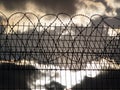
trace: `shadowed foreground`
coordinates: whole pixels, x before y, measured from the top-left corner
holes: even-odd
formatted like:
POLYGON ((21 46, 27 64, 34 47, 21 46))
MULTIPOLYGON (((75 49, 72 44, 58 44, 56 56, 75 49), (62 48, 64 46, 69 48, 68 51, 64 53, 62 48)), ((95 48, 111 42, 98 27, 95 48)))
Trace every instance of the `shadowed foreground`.
MULTIPOLYGON (((35 67, 31 66, 20 66, 12 64, 7 64, 3 63, 5 64, 0 64, 0 90, 31 90, 35 90, 36 88, 40 90, 42 90, 42 88, 44 88, 44 90, 64 90, 65 86, 61 85, 61 84, 54 81, 49 84, 46 84, 45 87, 43 87, 41 85, 32 86, 34 88, 32 89, 31 88, 30 84, 31 85, 32 85, 35 80, 39 78, 40 79, 42 79, 41 73, 39 71, 41 70, 37 70, 35 67)), ((94 78, 86 77, 84 79, 81 83, 73 87, 72 90, 120 90, 120 70, 108 70, 110 71, 105 71, 105 72, 100 74, 94 78)))
POLYGON ((83 80, 81 84, 79 84, 74 87, 73 86, 73 90, 120 90, 120 70, 111 70, 109 71, 104 72, 106 73, 102 73, 94 78, 91 78, 87 77, 83 80))
POLYGON ((24 66, 19 66, 12 64, 1 64, 0 67, 0 90, 30 90, 30 87, 28 87, 27 82, 28 80, 32 81, 32 80, 31 76, 35 75, 35 68, 31 66, 26 66, 28 67, 24 66))

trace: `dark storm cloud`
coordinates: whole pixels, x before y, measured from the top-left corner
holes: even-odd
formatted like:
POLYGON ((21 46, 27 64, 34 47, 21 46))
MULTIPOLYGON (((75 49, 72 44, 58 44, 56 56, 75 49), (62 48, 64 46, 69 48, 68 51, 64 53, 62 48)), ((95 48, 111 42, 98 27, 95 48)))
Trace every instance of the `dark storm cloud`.
POLYGON ((11 10, 21 9, 25 9, 25 4, 28 3, 26 2, 30 0, 21 0, 23 1, 19 0, 0 0, 0 4, 3 4, 6 9, 11 10))
POLYGON ((120 7, 119 3, 120 5, 120 0, 94 0, 95 2, 99 2, 103 4, 106 8, 106 12, 108 13, 112 13, 111 12, 115 14, 119 15, 120 11, 119 13, 118 10, 120 7))
POLYGON ((106 8, 107 13, 108 12, 112 11, 112 8, 106 4, 109 3, 104 0, 95 0, 95 2, 101 2, 106 8))
POLYGON ((5 8, 9 10, 12 10, 21 9, 19 10, 23 9, 21 10, 25 9, 26 5, 26 3, 31 2, 35 4, 38 8, 38 9, 48 13, 63 13, 74 14, 76 10, 75 4, 77 0, 21 0, 23 1, 19 0, 0 0, 0 3, 4 5, 5 8))
POLYGON ((116 0, 116 2, 120 3, 120 0, 116 0))
POLYGON ((115 10, 117 11, 118 16, 120 16, 120 9, 115 10))
POLYGON ((75 3, 78 1, 76 0, 33 0, 33 2, 37 4, 37 6, 41 9, 42 8, 46 11, 44 12, 51 13, 63 13, 74 14, 76 10, 75 3))

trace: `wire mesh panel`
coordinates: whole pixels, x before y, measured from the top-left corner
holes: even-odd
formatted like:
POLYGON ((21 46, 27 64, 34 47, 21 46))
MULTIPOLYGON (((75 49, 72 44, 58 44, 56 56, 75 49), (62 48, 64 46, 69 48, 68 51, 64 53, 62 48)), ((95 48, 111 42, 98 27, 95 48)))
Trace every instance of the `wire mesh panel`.
POLYGON ((43 16, 39 18, 35 15, 31 13, 23 13, 17 12, 6 18, 5 14, 1 14, 0 37, 0 68, 1 72, 0 81, 0 89, 10 90, 8 89, 15 90, 64 90, 70 88, 74 90, 97 90, 95 89, 102 90, 119 90, 120 88, 118 84, 120 83, 119 76, 119 70, 120 48, 120 41, 119 18, 115 17, 101 17, 98 15, 94 15, 98 18, 91 19, 95 16, 90 17, 90 18, 84 15, 79 15, 71 16, 62 13, 57 15, 49 14, 43 16), (67 21, 63 19, 69 18, 70 19, 67 21), (113 81, 117 83, 113 86, 113 81), (81 22, 81 20, 85 21, 82 23, 81 22), (114 23, 110 23, 114 20, 114 23))

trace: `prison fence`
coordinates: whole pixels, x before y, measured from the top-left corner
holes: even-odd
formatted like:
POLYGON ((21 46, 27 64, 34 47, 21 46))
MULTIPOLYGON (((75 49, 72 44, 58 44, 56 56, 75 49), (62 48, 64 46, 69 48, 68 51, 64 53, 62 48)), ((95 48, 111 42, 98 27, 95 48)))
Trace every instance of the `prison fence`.
MULTIPOLYGON (((81 70, 85 68, 88 62, 96 61, 100 61, 102 59, 107 59, 112 62, 113 61, 119 68, 120 50, 120 31, 119 27, 120 19, 119 17, 105 17, 98 15, 94 15, 90 17, 81 14, 72 16, 62 13, 61 13, 57 15, 53 14, 49 14, 38 17, 38 16, 32 13, 26 13, 18 12, 16 13, 15 13, 10 16, 5 16, 2 12, 0 15, 1 15, 0 28, 0 57, 1 63, 8 63, 13 62, 15 63, 19 61, 25 60, 31 62, 29 61, 34 61, 38 63, 43 65, 53 65, 61 67, 61 70, 63 66, 65 68, 63 69, 81 70)), ((51 69, 52 71, 52 68, 48 68, 51 69)))

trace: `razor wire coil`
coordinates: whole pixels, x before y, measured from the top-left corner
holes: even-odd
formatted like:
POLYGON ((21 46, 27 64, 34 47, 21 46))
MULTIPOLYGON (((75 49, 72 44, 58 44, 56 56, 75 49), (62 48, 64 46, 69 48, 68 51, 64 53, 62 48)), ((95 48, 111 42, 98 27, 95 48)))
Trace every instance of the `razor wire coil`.
POLYGON ((26 60, 35 60, 40 63, 43 64, 60 64, 71 65, 80 63, 79 64, 81 65, 92 60, 98 60, 101 58, 108 58, 115 59, 115 61, 119 62, 120 52, 120 35, 119 24, 115 25, 112 25, 107 22, 111 19, 113 19, 118 22, 120 21, 120 18, 116 17, 105 17, 98 15, 93 15, 92 17, 88 17, 84 15, 81 14, 72 16, 62 13, 61 13, 57 15, 53 14, 49 14, 39 17, 36 15, 32 13, 27 13, 17 12, 8 17, 7 17, 2 13, 0 14, 1 18, 0 24, 0 59, 8 61, 9 60, 14 60, 16 61, 25 59, 26 60), (118 34, 112 36, 108 35, 109 30, 110 28, 112 32, 116 32, 118 34), (79 22, 82 23, 81 18, 85 18, 86 23, 85 25, 79 24, 79 22), (69 18, 68 22, 64 22, 63 16, 65 18, 69 18), (97 19, 99 18, 98 22, 93 19, 93 17, 97 17, 97 19), (74 18, 79 17, 78 20, 74 18), (50 21, 49 23, 46 21, 50 21))

